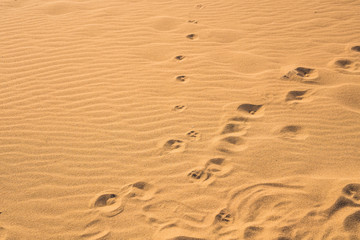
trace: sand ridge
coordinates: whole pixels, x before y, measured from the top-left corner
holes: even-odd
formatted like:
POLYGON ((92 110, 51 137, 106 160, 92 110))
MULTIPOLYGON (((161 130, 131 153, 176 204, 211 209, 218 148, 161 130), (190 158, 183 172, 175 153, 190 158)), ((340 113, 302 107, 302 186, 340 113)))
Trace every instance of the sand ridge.
POLYGON ((280 240, 307 239, 360 239, 360 180, 359 176, 360 144, 360 46, 359 37, 360 5, 358 0, 286 1, 206 1, 144 0, 125 1, 41 0, 1 0, 0 5, 0 107, 0 157, 1 161, 0 240, 25 239, 82 239, 99 240, 122 239, 187 240, 274 239, 280 240))

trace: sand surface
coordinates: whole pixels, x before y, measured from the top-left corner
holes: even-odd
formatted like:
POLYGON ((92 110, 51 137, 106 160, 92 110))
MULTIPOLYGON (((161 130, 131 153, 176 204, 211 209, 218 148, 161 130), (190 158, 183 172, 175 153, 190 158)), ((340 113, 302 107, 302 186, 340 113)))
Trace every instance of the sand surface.
POLYGON ((360 239, 360 0, 202 0, 0 0, 0 240, 211 240, 260 239, 265 240, 360 239))

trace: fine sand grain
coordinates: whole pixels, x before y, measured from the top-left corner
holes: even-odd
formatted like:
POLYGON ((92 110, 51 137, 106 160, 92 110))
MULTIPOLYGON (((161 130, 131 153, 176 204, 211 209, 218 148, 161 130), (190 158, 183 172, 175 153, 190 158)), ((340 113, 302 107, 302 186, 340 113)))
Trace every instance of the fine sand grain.
POLYGON ((277 0, 122 0, 0 0, 0 240, 291 240, 360 239, 360 0, 283 1, 277 0))

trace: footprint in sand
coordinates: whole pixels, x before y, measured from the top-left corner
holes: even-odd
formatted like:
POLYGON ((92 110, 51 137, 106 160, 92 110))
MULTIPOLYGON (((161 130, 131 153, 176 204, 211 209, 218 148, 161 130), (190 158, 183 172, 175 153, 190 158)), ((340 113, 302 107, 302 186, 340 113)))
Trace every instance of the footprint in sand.
POLYGON ((193 40, 198 39, 198 35, 194 34, 189 34, 185 37, 191 40, 193 40))
POLYGON ((182 152, 184 151, 186 146, 185 141, 178 139, 168 139, 170 140, 166 140, 161 146, 161 152, 162 154, 173 153, 177 153, 182 152))
POLYGON ((304 128, 300 126, 294 125, 289 125, 282 127, 278 132, 279 137, 280 137, 284 139, 299 140, 303 140, 307 138, 307 134, 305 132, 304 128))
POLYGON ((188 176, 192 182, 203 182, 208 180, 212 177, 211 173, 208 172, 204 169, 195 169, 188 173, 188 176))
MULTIPOLYGON (((360 208, 360 184, 351 183, 351 184, 346 185, 342 190, 342 194, 336 201, 329 209, 325 211, 325 212, 329 218, 330 217, 342 209, 347 207, 351 208, 360 208)), ((354 233, 358 233, 358 232, 360 228, 360 211, 358 210, 357 210, 346 217, 343 222, 343 226, 345 230, 346 231, 354 233)))
POLYGON ((255 117, 260 117, 264 115, 264 109, 265 109, 263 105, 249 104, 242 104, 238 106, 237 111, 246 117, 257 118, 255 117))
POLYGON ((96 195, 90 202, 90 208, 92 208, 96 210, 103 215, 108 217, 112 217, 117 215, 123 211, 124 209, 124 205, 121 196, 120 196, 112 191, 106 191, 96 195))
MULTIPOLYGON (((239 112, 246 117, 238 117, 236 116, 228 119, 225 124, 221 127, 219 136, 214 139, 215 149, 223 153, 233 153, 238 152, 243 150, 247 147, 246 142, 243 136, 247 133, 247 129, 249 128, 247 115, 254 116, 262 107, 262 105, 243 104, 238 107, 239 112)), ((256 115, 260 116, 261 114, 256 115)))
POLYGON ((354 46, 350 48, 352 49, 351 50, 355 52, 360 52, 360 46, 354 46))
POLYGON ((220 158, 213 158, 207 161, 204 165, 204 167, 200 167, 192 170, 188 173, 188 176, 191 182, 201 183, 205 183, 208 185, 212 183, 216 180, 217 177, 224 177, 229 175, 232 169, 231 165, 224 164, 226 158, 222 158, 218 157, 220 158))
MULTIPOLYGON (((360 211, 357 211, 352 214, 346 217, 344 221, 343 222, 344 229, 349 232, 351 232, 358 233, 360 228, 360 211)), ((354 239, 356 239, 355 237, 354 239)))
POLYGON ((233 216, 228 209, 224 208, 226 209, 222 209, 215 217, 215 222, 216 224, 225 225, 231 224, 234 220, 233 216))
POLYGON ((184 105, 178 105, 174 106, 172 110, 177 112, 181 112, 185 110, 187 107, 184 105))
POLYGON ((289 91, 286 96, 285 99, 286 102, 297 102, 303 100, 306 96, 308 92, 309 94, 309 90, 305 90, 301 91, 301 90, 299 91, 289 91))
POLYGON ((297 67, 281 77, 281 79, 285 80, 289 80, 302 82, 307 83, 316 83, 319 78, 319 75, 317 70, 311 68, 303 67, 297 67))
POLYGON ((340 58, 333 60, 331 63, 332 66, 337 70, 344 73, 356 74, 360 74, 360 62, 357 61, 353 59, 347 58, 340 58))
POLYGON ((133 184, 127 185, 119 190, 110 190, 99 193, 94 198, 90 200, 90 208, 95 210, 104 216, 108 217, 112 217, 117 215, 123 212, 126 202, 130 200, 137 200, 146 201, 152 199, 157 191, 155 187, 148 183, 140 181, 133 184))
POLYGON ((235 133, 240 135, 244 135, 245 134, 247 129, 248 129, 248 127, 245 123, 247 122, 243 123, 229 123, 225 124, 225 125, 222 129, 220 134, 223 135, 229 134, 233 134, 235 133))
POLYGON ((337 212, 342 209, 346 207, 360 207, 360 184, 353 184, 353 183, 345 186, 342 190, 342 194, 330 208, 325 211, 326 214, 330 217, 337 212))
POLYGON ((200 4, 199 4, 195 6, 197 9, 201 9, 205 7, 204 5, 200 4))
POLYGON ((229 154, 238 152, 243 150, 247 148, 247 147, 245 139, 239 136, 226 136, 228 137, 221 138, 218 140, 216 140, 216 150, 220 152, 229 154))
POLYGON ((180 61, 184 59, 186 57, 182 55, 179 55, 174 58, 179 61, 180 61))
POLYGON ((156 194, 157 190, 154 186, 146 182, 140 181, 129 185, 124 188, 125 191, 124 196, 127 199, 133 199, 137 200, 146 201, 151 200, 154 196, 156 194))
POLYGON ((200 133, 196 131, 192 130, 188 132, 187 131, 186 135, 190 140, 191 141, 199 141, 201 137, 200 133))
POLYGON ((176 81, 181 82, 186 82, 188 78, 187 76, 181 75, 176 77, 176 81))
POLYGON ((189 23, 197 24, 199 22, 196 20, 188 20, 189 23))

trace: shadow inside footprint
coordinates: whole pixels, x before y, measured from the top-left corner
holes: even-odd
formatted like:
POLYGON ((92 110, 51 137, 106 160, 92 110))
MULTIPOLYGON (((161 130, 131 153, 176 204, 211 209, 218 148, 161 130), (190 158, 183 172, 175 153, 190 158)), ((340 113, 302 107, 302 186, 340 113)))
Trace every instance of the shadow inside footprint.
POLYGON ((186 147, 186 145, 185 141, 177 139, 169 139, 164 142, 160 142, 158 146, 159 146, 159 153, 160 155, 174 153, 179 153, 184 151, 186 147))
POLYGON ((286 95, 285 101, 289 102, 290 101, 296 101, 301 100, 305 97, 303 96, 309 91, 307 90, 303 91, 292 91, 288 92, 287 97, 286 95))
POLYGON ((181 140, 171 139, 169 140, 164 144, 163 149, 167 151, 171 151, 182 148, 184 144, 185 143, 181 140))
POLYGON ((176 79, 177 81, 181 82, 185 82, 187 79, 187 77, 183 75, 179 75, 181 76, 177 76, 176 79))
POLYGON ((246 147, 246 142, 243 138, 236 136, 229 136, 227 137, 218 139, 215 143, 216 143, 216 150, 225 153, 233 153, 241 151, 245 149, 246 147))
POLYGON ((241 112, 245 113, 249 115, 254 115, 262 111, 263 109, 263 105, 246 104, 240 104, 242 105, 238 106, 237 110, 241 112))
POLYGON ((350 67, 353 62, 351 60, 347 59, 340 59, 336 61, 335 60, 335 65, 342 68, 346 68, 350 67))
POLYGON ((229 123, 225 125, 221 133, 222 134, 234 133, 238 133, 242 131, 243 129, 244 131, 244 126, 236 123, 229 123))
POLYGON ((242 138, 234 136, 230 136, 223 139, 223 141, 224 141, 234 145, 240 145, 244 143, 244 140, 242 138))
POLYGON ((355 46, 351 47, 351 50, 353 51, 360 52, 360 46, 355 46))
POLYGON ((123 210, 123 205, 121 200, 117 194, 111 193, 101 193, 96 196, 90 201, 90 207, 99 210, 100 213, 106 216, 111 217, 116 215, 122 212, 123 210))
POLYGON ((310 73, 314 72, 314 69, 302 67, 297 67, 295 70, 297 75, 301 77, 308 77, 310 73))
POLYGON ((144 201, 152 199, 156 191, 155 187, 148 183, 146 182, 141 181, 137 182, 128 186, 127 189, 128 187, 127 193, 125 193, 125 196, 129 199, 136 199, 144 201))
POLYGON ((355 232, 359 232, 360 228, 360 211, 356 211, 356 212, 346 217, 346 218, 343 223, 344 228, 346 231, 355 232))
POLYGON ((174 58, 179 61, 180 61, 184 59, 185 57, 186 56, 179 55, 174 58))
POLYGON ((188 34, 186 37, 191 40, 193 40, 197 38, 197 35, 195 34, 188 34))
POLYGON ((295 139, 299 140, 301 139, 303 140, 307 138, 307 134, 304 133, 303 127, 295 125, 288 125, 281 128, 279 133, 280 137, 287 139, 295 139))
POLYGON ((213 158, 211 159, 207 162, 205 166, 207 167, 213 164, 218 165, 222 165, 224 163, 225 159, 223 158, 213 158))
POLYGON ((185 110, 186 108, 186 106, 184 105, 176 105, 175 107, 174 105, 173 111, 181 112, 185 110))

